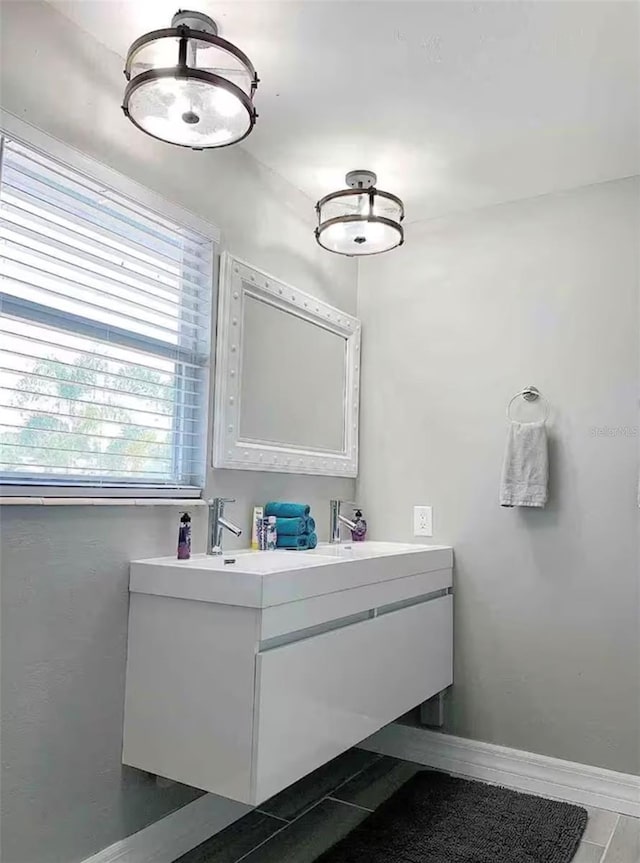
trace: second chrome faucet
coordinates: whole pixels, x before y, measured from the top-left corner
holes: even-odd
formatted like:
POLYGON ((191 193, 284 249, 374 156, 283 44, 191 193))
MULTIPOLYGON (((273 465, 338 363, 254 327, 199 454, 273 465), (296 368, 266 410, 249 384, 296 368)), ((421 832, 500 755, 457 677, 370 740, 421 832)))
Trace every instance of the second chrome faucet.
POLYGON ((355 522, 342 514, 342 507, 346 506, 350 506, 352 512, 359 507, 354 502, 338 500, 330 500, 330 518, 329 539, 330 543, 339 544, 341 541, 340 526, 344 525, 350 530, 355 530, 357 526, 355 522))

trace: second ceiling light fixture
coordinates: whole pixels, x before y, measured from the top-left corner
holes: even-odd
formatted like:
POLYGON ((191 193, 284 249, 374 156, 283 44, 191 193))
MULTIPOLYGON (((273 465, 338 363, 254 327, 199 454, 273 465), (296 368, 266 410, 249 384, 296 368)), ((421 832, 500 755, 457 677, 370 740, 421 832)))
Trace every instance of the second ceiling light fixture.
POLYGON ((401 223, 404 218, 404 208, 402 200, 394 195, 376 188, 377 178, 375 172, 359 170, 349 172, 344 179, 348 188, 336 191, 325 196, 315 205, 319 223, 314 233, 318 243, 327 250, 349 256, 371 255, 391 250, 404 243, 404 231, 401 223))
MULTIPOLYGON (((153 137, 173 144, 198 150, 223 147, 238 143, 251 133, 257 118, 253 100, 259 81, 252 63, 239 48, 219 36, 215 22, 206 14, 190 11, 178 11, 172 19, 171 27, 150 32, 134 41, 127 55, 125 70, 127 82, 123 103, 123 112, 139 129, 153 137)), ((317 203, 318 226, 315 231, 317 242, 328 251, 350 256, 370 255, 390 250, 404 243, 404 232, 401 223, 404 217, 404 204, 396 195, 376 189, 376 175, 370 171, 351 171, 346 177, 347 188, 328 194, 317 203)))

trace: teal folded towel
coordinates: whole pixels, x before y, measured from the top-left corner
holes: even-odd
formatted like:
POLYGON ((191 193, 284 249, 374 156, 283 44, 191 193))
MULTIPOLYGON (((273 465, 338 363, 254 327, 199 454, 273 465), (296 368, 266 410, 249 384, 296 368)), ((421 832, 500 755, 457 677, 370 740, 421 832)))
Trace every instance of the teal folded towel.
POLYGON ((312 549, 316 548, 318 540, 317 541, 317 536, 315 532, 311 532, 308 537, 308 549, 312 549))
POLYGON ((276 528, 278 537, 283 536, 295 536, 311 532, 307 528, 307 519, 303 517, 296 518, 276 518, 276 528))
POLYGON ((278 518, 304 518, 309 516, 311 506, 297 503, 285 502, 268 502, 265 507, 264 515, 268 517, 275 516, 278 518))
POLYGON ((314 533, 316 525, 315 519, 310 516, 306 517, 290 518, 277 518, 276 523, 276 527, 278 536, 295 536, 304 534, 308 535, 314 533))
MULTIPOLYGON (((295 536, 287 535, 277 536, 277 547, 280 548, 290 549, 305 550, 309 547, 309 541, 310 537, 305 534, 295 536)), ((313 533, 312 536, 316 536, 313 533)))

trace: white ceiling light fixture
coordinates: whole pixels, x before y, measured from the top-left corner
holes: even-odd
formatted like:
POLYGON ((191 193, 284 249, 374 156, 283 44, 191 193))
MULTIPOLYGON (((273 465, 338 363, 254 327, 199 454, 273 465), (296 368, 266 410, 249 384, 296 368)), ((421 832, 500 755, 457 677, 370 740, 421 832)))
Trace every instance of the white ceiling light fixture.
POLYGON ((370 171, 359 170, 349 172, 345 178, 348 188, 327 195, 315 204, 319 222, 315 232, 316 240, 323 248, 336 253, 351 256, 364 256, 388 251, 401 245, 404 241, 404 231, 401 223, 404 218, 404 206, 402 200, 391 193, 379 190, 375 187, 377 180, 376 174, 370 171))
POLYGON ((124 71, 127 81, 123 104, 123 112, 139 129, 153 137, 173 144, 198 150, 228 146, 243 140, 252 130, 257 117, 253 104, 253 97, 259 81, 252 63, 237 47, 219 36, 215 22, 202 12, 178 11, 173 18, 171 27, 150 32, 135 40, 129 50, 124 71))

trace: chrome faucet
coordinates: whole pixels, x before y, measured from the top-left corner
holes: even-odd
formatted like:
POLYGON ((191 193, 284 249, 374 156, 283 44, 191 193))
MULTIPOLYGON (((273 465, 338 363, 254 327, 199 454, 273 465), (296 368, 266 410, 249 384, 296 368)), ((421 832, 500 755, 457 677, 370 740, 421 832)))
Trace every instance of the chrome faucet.
POLYGON ((355 530, 357 526, 355 522, 345 517, 341 511, 343 505, 350 505, 353 510, 358 508, 357 504, 348 501, 336 500, 330 500, 330 520, 329 543, 339 544, 341 541, 340 526, 344 525, 351 530, 355 530))
POLYGON ((238 537, 242 534, 242 529, 224 517, 224 508, 226 503, 234 503, 235 499, 216 498, 208 501, 209 508, 208 535, 207 554, 214 555, 223 555, 222 540, 223 529, 226 529, 238 537))

